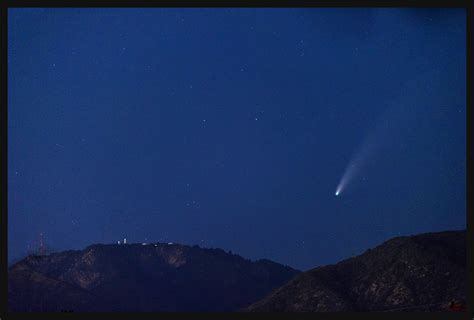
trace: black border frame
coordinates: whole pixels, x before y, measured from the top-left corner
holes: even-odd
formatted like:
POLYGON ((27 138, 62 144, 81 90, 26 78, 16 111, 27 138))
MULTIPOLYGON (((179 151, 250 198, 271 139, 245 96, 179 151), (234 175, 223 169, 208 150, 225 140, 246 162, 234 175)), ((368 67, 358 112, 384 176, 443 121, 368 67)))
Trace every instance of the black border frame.
POLYGON ((139 318, 146 319, 166 318, 171 319, 186 319, 192 317, 206 319, 228 319, 270 317, 277 319, 294 319, 298 318, 317 319, 332 319, 360 317, 367 319, 398 319, 402 317, 407 317, 417 319, 467 319, 474 320, 474 266, 473 262, 474 252, 474 234, 472 230, 474 223, 474 216, 470 214, 472 191, 470 183, 472 151, 469 147, 471 132, 468 119, 471 114, 469 107, 473 105, 470 89, 472 75, 470 71, 472 66, 470 62, 471 51, 472 25, 470 19, 472 15, 472 8, 468 1, 460 0, 322 0, 266 0, 228 0, 217 2, 201 0, 135 0, 114 1, 108 0, 35 0, 6 0, 1 3, 0 19, 1 23, 1 55, 2 92, 1 96, 3 107, 1 119, 3 128, 2 133, 1 146, 3 153, 2 187, 3 192, 2 211, 0 215, 1 236, 0 271, 0 320, 9 319, 41 318, 54 319, 100 319, 108 316, 121 319, 139 318), (467 237, 467 252, 468 290, 467 294, 468 308, 467 312, 383 312, 348 312, 326 313, 244 313, 240 312, 228 313, 79 313, 7 313, 7 286, 8 198, 8 166, 8 53, 8 8, 69 8, 71 7, 80 8, 92 8, 175 7, 187 7, 191 8, 210 7, 240 7, 244 8, 259 7, 275 8, 312 7, 424 7, 464 8, 466 12, 466 72, 466 101, 467 105, 466 116, 466 194, 467 208, 466 215, 467 237))

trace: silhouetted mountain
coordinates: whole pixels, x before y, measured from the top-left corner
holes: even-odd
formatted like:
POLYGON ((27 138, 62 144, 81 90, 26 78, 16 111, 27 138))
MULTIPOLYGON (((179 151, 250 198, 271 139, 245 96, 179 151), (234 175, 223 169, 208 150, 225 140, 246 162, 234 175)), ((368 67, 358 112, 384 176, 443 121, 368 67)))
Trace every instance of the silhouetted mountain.
POLYGON ((429 233, 414 236, 394 238, 363 254, 343 261, 334 265, 322 266, 300 274, 283 286, 275 290, 263 299, 244 310, 248 311, 297 312, 301 311, 320 312, 347 311, 380 311, 384 310, 409 311, 424 311, 447 310, 451 301, 462 305, 466 303, 467 278, 466 259, 466 231, 449 231, 449 232, 429 233))
POLYGON ((267 260, 251 261, 219 249, 206 249, 182 245, 157 243, 145 245, 138 244, 116 245, 92 245, 81 251, 67 251, 40 256, 32 255, 11 266, 8 275, 8 306, 10 311, 170 311, 236 311, 262 298, 272 290, 282 285, 300 272, 296 270, 267 260))

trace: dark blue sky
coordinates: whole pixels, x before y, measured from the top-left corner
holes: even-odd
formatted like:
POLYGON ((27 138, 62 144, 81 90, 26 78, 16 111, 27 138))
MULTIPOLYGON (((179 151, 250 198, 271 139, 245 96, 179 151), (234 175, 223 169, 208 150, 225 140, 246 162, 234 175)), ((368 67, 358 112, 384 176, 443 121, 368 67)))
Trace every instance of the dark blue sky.
POLYGON ((56 249, 81 248, 93 243, 114 243, 126 236, 129 242, 163 241, 222 248, 252 259, 265 258, 304 269, 341 260, 398 235, 465 228, 466 212, 466 22, 464 10, 446 9, 9 9, 8 70, 8 154, 9 260, 25 254, 43 232, 46 244, 56 249), (368 139, 376 146, 364 161, 364 165, 338 198, 334 193, 347 165, 368 139))

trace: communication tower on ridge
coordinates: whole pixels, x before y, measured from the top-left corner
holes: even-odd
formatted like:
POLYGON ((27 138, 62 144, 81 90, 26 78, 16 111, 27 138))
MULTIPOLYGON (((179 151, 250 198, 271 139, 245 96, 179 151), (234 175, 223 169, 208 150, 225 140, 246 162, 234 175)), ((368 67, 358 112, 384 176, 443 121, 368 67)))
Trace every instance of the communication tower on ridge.
POLYGON ((38 254, 41 255, 45 255, 46 253, 46 249, 44 244, 43 233, 40 233, 39 236, 39 243, 38 254))

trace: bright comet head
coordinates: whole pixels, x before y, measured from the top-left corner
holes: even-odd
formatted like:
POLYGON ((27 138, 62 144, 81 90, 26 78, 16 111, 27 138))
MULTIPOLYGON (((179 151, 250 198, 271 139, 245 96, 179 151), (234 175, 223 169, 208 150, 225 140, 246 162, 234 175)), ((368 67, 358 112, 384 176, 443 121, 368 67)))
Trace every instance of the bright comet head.
POLYGON ((336 191, 335 195, 338 196, 339 195, 339 191, 336 191))

